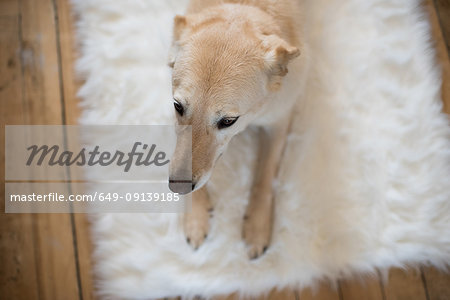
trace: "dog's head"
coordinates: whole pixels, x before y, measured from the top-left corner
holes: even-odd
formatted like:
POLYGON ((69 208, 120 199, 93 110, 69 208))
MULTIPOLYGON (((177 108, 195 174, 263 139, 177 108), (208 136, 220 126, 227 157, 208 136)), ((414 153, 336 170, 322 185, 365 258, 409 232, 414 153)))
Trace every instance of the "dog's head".
POLYGON ((265 99, 270 93, 275 92, 280 88, 282 78, 286 75, 288 62, 299 54, 299 50, 282 39, 279 28, 268 15, 259 10, 244 6, 224 5, 206 10, 199 14, 174 17, 174 38, 169 63, 173 70, 172 82, 174 107, 178 125, 192 125, 192 148, 189 135, 183 131, 177 132, 177 145, 170 167, 169 186, 171 190, 184 194, 200 188, 206 183, 218 158, 222 154, 232 137, 243 130, 262 113, 265 107, 265 99), (192 178, 185 157, 190 157, 192 150, 192 178), (191 185, 177 184, 191 182, 191 185))

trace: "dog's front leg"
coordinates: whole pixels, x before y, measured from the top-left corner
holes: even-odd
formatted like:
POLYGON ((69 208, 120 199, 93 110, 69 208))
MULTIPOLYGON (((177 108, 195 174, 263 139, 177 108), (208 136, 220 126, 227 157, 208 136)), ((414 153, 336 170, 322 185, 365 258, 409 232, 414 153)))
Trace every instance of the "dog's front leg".
POLYGON ((243 236, 248 246, 248 254, 251 259, 255 259, 264 253, 269 245, 272 233, 273 215, 273 199, 272 182, 276 175, 280 159, 283 151, 288 129, 289 120, 286 120, 273 127, 260 129, 259 144, 258 163, 249 203, 244 217, 243 236))
POLYGON ((212 208, 209 197, 206 187, 202 187, 197 191, 193 192, 192 197, 192 208, 191 212, 185 214, 184 219, 184 229, 187 241, 195 250, 203 243, 207 236, 209 229, 209 222, 210 212, 212 208))

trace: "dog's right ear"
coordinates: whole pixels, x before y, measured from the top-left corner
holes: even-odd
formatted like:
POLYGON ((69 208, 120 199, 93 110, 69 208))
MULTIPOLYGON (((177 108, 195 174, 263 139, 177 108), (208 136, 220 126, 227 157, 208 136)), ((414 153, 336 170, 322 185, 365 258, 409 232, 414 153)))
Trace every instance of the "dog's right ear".
POLYGON ((173 39, 171 47, 169 54, 169 61, 168 63, 170 67, 173 67, 176 59, 176 57, 180 48, 180 40, 184 33, 187 26, 187 20, 185 16, 176 15, 174 18, 173 37, 173 39))

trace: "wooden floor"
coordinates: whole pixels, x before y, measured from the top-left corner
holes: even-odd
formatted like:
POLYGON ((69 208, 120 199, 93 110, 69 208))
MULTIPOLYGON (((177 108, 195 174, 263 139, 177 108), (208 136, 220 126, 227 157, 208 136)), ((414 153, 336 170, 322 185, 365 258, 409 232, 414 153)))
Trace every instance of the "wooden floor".
MULTIPOLYGON (((0 0, 0 98, 2 123, 0 144, 2 169, 4 169, 4 124, 76 124, 79 111, 75 94, 80 84, 74 79, 73 64, 76 54, 73 33, 73 20, 67 0, 0 0)), ((84 214, 0 214, 0 299, 96 299, 91 271, 89 227, 84 214)), ((295 291, 274 291, 268 296, 260 299, 334 299, 338 300, 361 299, 450 299, 450 275, 441 273, 434 269, 425 267, 415 270, 391 269, 385 281, 380 280, 380 273, 373 277, 341 280, 335 289, 327 283, 322 283, 314 295, 311 290, 295 291)), ((446 112, 450 114, 450 65, 449 61, 450 21, 450 0, 427 0, 424 6, 430 16, 439 59, 443 66, 444 74, 443 96, 446 112)), ((1 175, 0 196, 4 198, 4 171, 1 175)), ((235 299, 233 295, 219 299, 235 299)), ((0 203, 4 212, 4 200, 0 203)))

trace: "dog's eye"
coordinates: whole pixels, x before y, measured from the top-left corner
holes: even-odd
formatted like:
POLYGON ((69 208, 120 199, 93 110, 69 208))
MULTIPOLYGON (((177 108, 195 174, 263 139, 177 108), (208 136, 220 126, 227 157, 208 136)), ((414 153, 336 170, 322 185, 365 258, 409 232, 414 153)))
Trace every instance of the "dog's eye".
POLYGON ((184 112, 184 108, 183 107, 177 100, 174 100, 174 106, 175 110, 179 113, 180 116, 183 116, 184 112))
POLYGON ((217 125, 219 130, 220 129, 226 128, 231 126, 237 121, 239 117, 230 117, 226 118, 222 118, 221 121, 220 119, 217 125))

